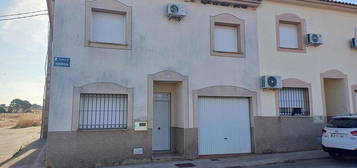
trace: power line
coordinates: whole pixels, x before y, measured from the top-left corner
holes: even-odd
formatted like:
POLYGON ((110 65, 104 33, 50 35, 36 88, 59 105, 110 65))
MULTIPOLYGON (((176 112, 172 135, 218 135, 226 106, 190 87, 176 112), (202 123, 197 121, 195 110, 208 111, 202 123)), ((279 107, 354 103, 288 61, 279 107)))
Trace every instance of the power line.
POLYGON ((42 13, 38 14, 30 15, 26 16, 16 17, 12 18, 0 19, 0 21, 4 21, 13 20, 26 18, 40 16, 45 15, 49 15, 46 13, 42 13))
POLYGON ((0 15, 0 18, 3 17, 15 16, 20 15, 28 14, 41 12, 48 11, 46 10, 40 10, 36 11, 28 12, 21 13, 17 13, 4 15, 0 15))

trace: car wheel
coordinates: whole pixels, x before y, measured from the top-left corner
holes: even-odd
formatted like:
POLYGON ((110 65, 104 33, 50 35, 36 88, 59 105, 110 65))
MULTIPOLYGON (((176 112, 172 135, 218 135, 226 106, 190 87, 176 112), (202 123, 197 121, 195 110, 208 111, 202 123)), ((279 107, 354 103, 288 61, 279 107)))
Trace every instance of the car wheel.
POLYGON ((329 152, 329 154, 333 159, 338 160, 343 160, 344 159, 344 155, 340 153, 334 152, 329 152))

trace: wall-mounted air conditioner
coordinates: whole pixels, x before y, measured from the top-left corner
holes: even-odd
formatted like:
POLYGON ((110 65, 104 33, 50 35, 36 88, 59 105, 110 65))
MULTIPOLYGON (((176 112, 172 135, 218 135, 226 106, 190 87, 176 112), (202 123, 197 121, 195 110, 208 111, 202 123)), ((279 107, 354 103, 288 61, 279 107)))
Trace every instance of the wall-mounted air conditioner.
POLYGON ((354 38, 352 38, 351 43, 351 48, 353 49, 357 49, 357 28, 355 28, 354 31, 354 38))
POLYGON ((273 76, 265 75, 267 76, 262 76, 261 79, 261 87, 264 89, 277 89, 282 88, 282 77, 280 76, 273 76))
POLYGON ((356 49, 357 49, 357 38, 352 38, 351 43, 351 48, 356 49))
POLYGON ((167 15, 169 19, 175 19, 180 21, 183 17, 185 17, 187 13, 186 10, 185 6, 180 4, 168 4, 167 9, 167 15))
POLYGON ((307 45, 312 46, 318 46, 323 44, 323 39, 321 34, 310 33, 306 35, 306 39, 307 45))

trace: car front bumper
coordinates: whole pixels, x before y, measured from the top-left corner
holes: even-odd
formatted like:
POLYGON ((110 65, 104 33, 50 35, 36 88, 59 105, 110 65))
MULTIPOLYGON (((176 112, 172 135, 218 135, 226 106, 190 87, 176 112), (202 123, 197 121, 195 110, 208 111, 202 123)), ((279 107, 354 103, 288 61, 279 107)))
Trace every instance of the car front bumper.
POLYGON ((349 155, 356 155, 357 157, 357 150, 352 150, 337 148, 325 147, 323 144, 322 147, 323 151, 328 152, 332 152, 341 153, 349 155))

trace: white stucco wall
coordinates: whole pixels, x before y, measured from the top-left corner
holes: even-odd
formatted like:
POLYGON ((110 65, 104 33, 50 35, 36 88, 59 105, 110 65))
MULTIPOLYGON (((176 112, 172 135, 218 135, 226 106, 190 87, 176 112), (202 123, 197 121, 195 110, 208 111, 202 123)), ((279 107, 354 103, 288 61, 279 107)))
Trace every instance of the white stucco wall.
MULTIPOLYGON (((313 115, 318 116, 323 115, 323 108, 321 88, 320 74, 331 69, 336 69, 348 75, 348 96, 352 110, 351 85, 357 84, 357 50, 350 49, 350 41, 354 34, 354 28, 357 27, 357 13, 353 13, 301 6, 275 2, 267 0, 257 9, 258 25, 258 35, 260 59, 260 71, 261 75, 281 75, 283 79, 290 78, 296 78, 312 84, 312 91, 313 115), (306 53, 281 52, 277 50, 276 41, 276 24, 275 17, 285 13, 292 13, 306 20, 306 29, 307 33, 317 33, 322 34, 324 41, 324 45, 317 47, 307 47, 306 53)), ((275 94, 271 91, 261 91, 261 111, 263 116, 277 116, 275 104, 275 94)))
POLYGON ((51 100, 49 118, 49 131, 70 131, 71 127, 73 94, 73 87, 78 87, 89 83, 100 82, 114 82, 129 88, 134 88, 134 120, 145 120, 147 116, 147 75, 170 69, 189 77, 189 127, 193 127, 193 111, 192 90, 215 85, 233 85, 257 91, 259 75, 256 23, 256 11, 251 9, 243 9, 210 5, 205 5, 198 3, 186 3, 182 1, 164 0, 119 0, 125 4, 132 7, 133 17, 132 50, 123 50, 85 47, 85 25, 85 0, 57 0, 55 4, 53 57, 71 57, 71 68, 53 67, 51 83, 51 100), (238 58, 210 56, 210 17, 222 13, 229 13, 245 20, 246 32, 246 58, 238 58), (168 21, 166 14, 166 5, 171 2, 178 2, 186 5, 188 15, 180 22, 168 21))

